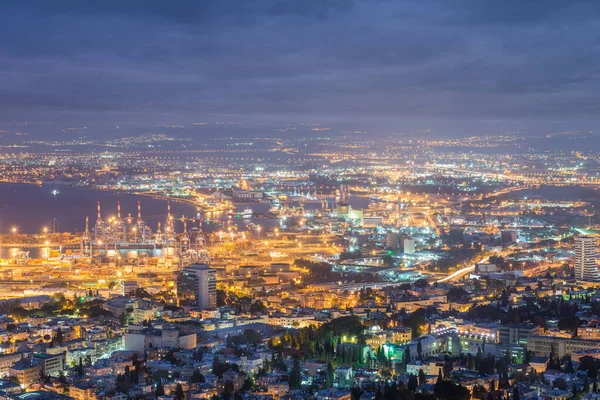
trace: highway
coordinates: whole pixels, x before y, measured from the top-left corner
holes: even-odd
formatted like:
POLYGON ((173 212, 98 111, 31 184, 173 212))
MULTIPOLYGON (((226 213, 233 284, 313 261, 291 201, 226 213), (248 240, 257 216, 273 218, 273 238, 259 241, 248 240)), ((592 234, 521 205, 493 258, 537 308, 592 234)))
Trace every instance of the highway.
MULTIPOLYGON (((487 256, 475 262, 470 266, 461 269, 456 271, 449 275, 437 281, 439 283, 447 282, 462 278, 464 276, 474 271, 476 264, 486 263, 489 260, 490 256, 487 256)), ((506 250, 493 254, 496 256, 506 257, 509 254, 513 252, 513 250, 506 250)))
MULTIPOLYGON (((456 271, 453 273, 437 281, 438 283, 442 283, 454 280, 455 279, 459 279, 469 273, 473 272, 475 269, 475 264, 472 265, 456 271)), ((479 263, 486 262, 489 258, 490 257, 486 257, 486 258, 480 261, 479 262, 479 263)))

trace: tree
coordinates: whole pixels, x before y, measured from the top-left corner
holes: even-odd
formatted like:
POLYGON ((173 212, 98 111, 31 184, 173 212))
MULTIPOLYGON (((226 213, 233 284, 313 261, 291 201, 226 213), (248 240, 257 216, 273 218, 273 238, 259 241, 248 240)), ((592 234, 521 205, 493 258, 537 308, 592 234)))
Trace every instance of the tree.
POLYGON ((135 363, 134 366, 133 372, 131 373, 130 378, 133 385, 135 385, 139 384, 140 369, 138 368, 140 367, 138 363, 135 363))
POLYGON ((557 388, 561 390, 567 390, 568 388, 567 382, 566 382, 564 378, 560 377, 558 378, 556 378, 553 382, 553 387, 557 388))
POLYGON ((398 395, 398 389, 396 383, 393 381, 390 383, 385 384, 384 389, 384 396, 385 400, 396 400, 398 395))
POLYGON ((203 383, 205 382, 205 378, 201 372, 196 368, 190 378, 190 382, 193 383, 203 383))
POLYGON ((56 332, 56 340, 59 345, 61 345, 63 343, 64 337, 63 338, 63 333, 60 327, 59 327, 56 332))
POLYGON ((88 317, 92 318, 103 317, 112 317, 113 313, 105 309, 98 305, 95 305, 90 307, 87 313, 88 317))
POLYGON ((290 388, 295 389, 296 389, 300 388, 301 384, 301 371, 300 360, 296 357, 293 362, 289 377, 289 384, 290 388))
POLYGON ((9 315, 13 318, 18 321, 22 320, 28 317, 29 313, 29 311, 24 308, 20 306, 17 306, 9 312, 9 315))
POLYGON ((185 396, 183 389, 180 383, 178 383, 176 387, 175 394, 177 400, 184 400, 185 396))
POLYGON ((242 387, 241 386, 241 391, 246 392, 252 390, 252 389, 254 385, 252 379, 251 380, 248 376, 244 381, 242 387))
POLYGON ((589 378, 586 374, 585 380, 584 378, 583 389, 584 393, 588 393, 590 389, 589 378))
POLYGON ((412 284, 417 288, 419 288, 421 289, 425 288, 429 286, 429 283, 424 279, 420 279, 416 281, 412 284))
POLYGON ((436 383, 434 387, 434 393, 435 397, 439 399, 454 400, 469 400, 471 395, 469 390, 461 385, 448 380, 443 380, 443 381, 436 383))
POLYGON ((81 357, 79 359, 79 363, 77 368, 77 372, 78 376, 82 377, 84 376, 84 372, 83 361, 81 357))
POLYGON ((334 371, 331 362, 329 362, 327 366, 326 379, 326 386, 328 387, 332 387, 334 382, 334 371))
POLYGON ((258 344, 262 342, 262 338, 261 334, 257 331, 253 329, 247 329, 245 330, 244 331, 244 335, 250 343, 254 344, 258 344))
POLYGON ((255 313, 256 312, 264 314, 268 314, 268 309, 261 300, 256 300, 255 302, 251 304, 249 308, 251 313, 255 313))
POLYGON ((216 293, 217 294, 216 299, 217 303, 217 307, 221 307, 226 305, 227 293, 223 290, 218 289, 216 293))
MULTIPOLYGON (((475 361, 474 357, 470 354, 468 354, 467 359, 466 365, 467 369, 473 371, 475 368, 475 361)), ((479 351, 479 348, 478 349, 479 351)))
POLYGON ((233 364, 221 362, 218 356, 215 356, 213 359, 212 369, 212 373, 216 376, 220 378, 222 377, 224 373, 231 370, 235 371, 239 371, 239 367, 237 364, 233 364))
POLYGON ((162 381, 159 381, 156 388, 155 392, 155 396, 164 396, 165 392, 164 393, 164 388, 162 384, 162 381))
POLYGON ((410 374, 408 378, 407 388, 408 390, 409 391, 414 393, 418 385, 418 380, 416 375, 410 374))
POLYGON ((394 260, 392 256, 390 255, 386 255, 382 256, 382 262, 384 266, 389 267, 393 266, 394 264, 394 260))
POLYGON ((354 385, 351 389, 350 391, 351 393, 351 399, 354 400, 359 400, 363 392, 359 386, 354 385))
POLYGON ((597 366, 595 359, 589 356, 585 356, 580 359, 580 365, 579 369, 582 370, 587 371, 587 376, 591 379, 595 380, 597 376, 598 373, 597 366))
POLYGON ((465 290, 461 288, 456 288, 454 287, 449 290, 447 294, 447 298, 449 302, 455 302, 469 297, 469 293, 465 290))
POLYGON ((222 396, 224 400, 227 400, 231 399, 232 395, 233 394, 235 390, 233 382, 228 380, 228 381, 225 382, 224 386, 224 390, 222 396))
POLYGON ((573 367, 573 362, 570 360, 569 359, 566 363, 565 368, 565 372, 570 374, 575 372, 574 365, 573 367))
POLYGON ((116 390, 121 393, 127 394, 131 389, 132 387, 132 383, 129 377, 124 375, 119 375, 117 376, 116 385, 116 390))
POLYGON ((377 360, 380 367, 382 367, 386 364, 387 360, 385 352, 381 346, 380 346, 377 351, 377 360))
POLYGON ((135 297, 151 299, 152 297, 152 295, 142 288, 137 288, 134 293, 134 295, 135 297))
POLYGON ((517 386, 515 386, 513 392, 513 400, 520 400, 520 398, 519 391, 517 386))
POLYGON ((407 363, 408 364, 409 364, 411 360, 410 347, 408 344, 405 348, 405 351, 403 355, 403 363, 406 370, 407 363))
POLYGON ((423 385, 426 384, 426 376, 423 370, 421 368, 419 371, 419 375, 418 377, 419 381, 419 385, 423 385))

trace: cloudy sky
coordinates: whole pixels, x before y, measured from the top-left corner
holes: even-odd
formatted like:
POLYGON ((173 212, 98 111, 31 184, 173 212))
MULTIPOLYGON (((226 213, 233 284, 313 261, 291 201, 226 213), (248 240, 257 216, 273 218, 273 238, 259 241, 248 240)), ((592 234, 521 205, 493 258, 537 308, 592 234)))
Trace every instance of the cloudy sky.
POLYGON ((420 0, 416 1, 384 0, 52 0, 2 0, 0 7, 0 120, 51 120, 69 121, 142 119, 168 123, 197 121, 204 118, 277 119, 324 121, 354 121, 368 127, 386 121, 385 127, 403 129, 403 123, 414 127, 473 126, 507 127, 597 129, 600 100, 600 3, 596 1, 558 0, 420 0))

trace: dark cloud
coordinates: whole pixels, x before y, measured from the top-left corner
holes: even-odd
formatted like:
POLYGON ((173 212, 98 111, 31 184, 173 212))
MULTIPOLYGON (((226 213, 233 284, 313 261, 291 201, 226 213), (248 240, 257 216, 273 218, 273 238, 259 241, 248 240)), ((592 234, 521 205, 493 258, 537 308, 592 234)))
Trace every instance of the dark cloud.
POLYGON ((125 119, 129 115, 150 115, 191 121, 204 115, 285 116, 296 118, 334 118, 360 120, 413 118, 425 126, 435 121, 460 120, 467 124, 474 120, 558 120, 594 127, 599 102, 600 74, 596 66, 600 61, 600 6, 596 1, 514 0, 425 0, 417 1, 355 0, 241 0, 165 1, 161 0, 93 1, 64 0, 44 1, 4 0, 0 6, 0 118, 5 119, 18 115, 34 119, 57 113, 64 119, 78 113, 114 113, 125 119))

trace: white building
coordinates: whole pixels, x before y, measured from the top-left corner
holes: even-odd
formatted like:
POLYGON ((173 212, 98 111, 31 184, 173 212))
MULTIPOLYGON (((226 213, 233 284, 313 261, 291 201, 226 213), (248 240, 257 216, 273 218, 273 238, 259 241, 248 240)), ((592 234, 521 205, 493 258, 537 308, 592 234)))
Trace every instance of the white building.
POLYGON ((184 300, 191 300, 195 302, 198 310, 202 310, 216 307, 216 270, 211 268, 206 264, 195 264, 183 269, 178 273, 177 280, 177 297, 179 301, 184 300))
POLYGON ((241 356, 240 359, 240 371, 254 375, 263 367, 264 362, 263 358, 259 357, 255 357, 241 356))
POLYGON ((404 254, 408 254, 411 255, 415 253, 415 240, 411 238, 406 238, 403 243, 404 247, 404 254))
POLYGON ((418 376, 421 369, 425 375, 437 375, 442 367, 443 369, 444 364, 443 362, 429 361, 430 362, 424 361, 416 360, 407 364, 406 367, 407 374, 412 374, 418 376))
POLYGON ((34 358, 39 362, 41 373, 45 376, 51 376, 58 377, 62 371, 64 371, 66 363, 66 357, 65 353, 52 354, 43 353, 39 354, 34 354, 34 358))
POLYGON ((195 333, 186 335, 181 335, 178 329, 174 328, 166 329, 162 329, 143 327, 131 327, 124 337, 124 348, 127 350, 132 350, 142 354, 150 348, 171 348, 194 349, 197 343, 197 337, 195 333))
POLYGON ((418 349, 419 345, 419 341, 421 344, 421 354, 422 358, 426 358, 432 356, 437 356, 443 349, 445 342, 445 338, 442 337, 438 338, 432 335, 424 335, 416 339, 413 339, 408 345, 410 348, 411 361, 416 361, 419 357, 418 349))
POLYGON ((575 239, 575 258, 574 262, 575 278, 584 281, 600 281, 600 275, 596 263, 596 237, 580 236, 575 239))

